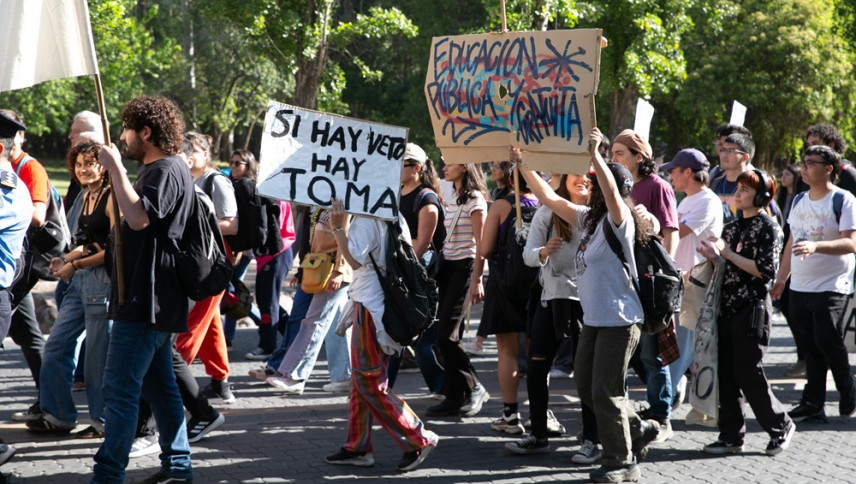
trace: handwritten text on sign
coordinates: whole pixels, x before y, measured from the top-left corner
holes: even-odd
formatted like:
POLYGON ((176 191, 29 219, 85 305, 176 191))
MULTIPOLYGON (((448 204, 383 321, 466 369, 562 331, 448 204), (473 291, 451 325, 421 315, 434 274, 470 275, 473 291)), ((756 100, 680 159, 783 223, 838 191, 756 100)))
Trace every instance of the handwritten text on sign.
POLYGON ((467 147, 467 162, 489 161, 497 152, 506 156, 509 144, 532 152, 565 153, 585 153, 588 146, 588 134, 592 126, 593 97, 598 84, 601 30, 567 30, 543 32, 515 32, 433 38, 425 90, 438 146, 443 150, 467 147))
POLYGON ((308 205, 329 206, 331 198, 343 199, 346 212, 393 220, 398 215, 398 201, 402 162, 408 130, 404 128, 367 122, 271 102, 266 115, 261 149, 258 190, 261 195, 308 205))

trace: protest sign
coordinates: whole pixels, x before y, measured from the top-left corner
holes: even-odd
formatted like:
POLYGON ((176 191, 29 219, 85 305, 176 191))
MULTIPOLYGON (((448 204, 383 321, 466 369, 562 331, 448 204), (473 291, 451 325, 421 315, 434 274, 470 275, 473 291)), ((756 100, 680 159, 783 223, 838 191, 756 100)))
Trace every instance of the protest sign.
POLYGON ((747 112, 747 107, 743 105, 735 100, 733 101, 731 117, 729 123, 739 126, 743 126, 745 121, 745 116, 747 112))
POLYGON ((647 140, 650 139, 650 128, 654 113, 654 107, 644 99, 640 98, 637 102, 636 112, 633 131, 634 131, 647 140))
POLYGON ((525 165, 535 169, 565 173, 587 173, 591 159, 588 151, 590 130, 595 126, 594 99, 598 84, 602 31, 598 29, 510 32, 441 37, 432 40, 425 92, 437 144, 447 163, 478 163, 508 159, 508 146, 520 147, 525 165))
POLYGON ((390 220, 397 219, 403 157, 408 133, 408 129, 318 112, 270 101, 267 109, 261 145, 258 190, 260 195, 300 204, 329 207, 331 198, 341 199, 348 213, 390 220))

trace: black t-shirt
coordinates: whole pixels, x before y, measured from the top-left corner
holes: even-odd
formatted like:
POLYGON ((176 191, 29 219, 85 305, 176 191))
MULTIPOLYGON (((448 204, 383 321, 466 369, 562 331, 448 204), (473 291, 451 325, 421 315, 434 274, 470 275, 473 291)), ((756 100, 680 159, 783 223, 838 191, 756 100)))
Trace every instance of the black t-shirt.
POLYGON ((433 245, 436 250, 441 250, 446 236, 444 221, 444 210, 436 193, 426 187, 421 186, 406 194, 401 194, 399 203, 400 211, 402 216, 408 225, 410 232, 411 238, 415 240, 418 234, 418 212, 425 206, 429 204, 435 205, 438 209, 438 222, 432 240, 433 245), (420 195, 425 189, 425 193, 420 197, 420 195), (414 206, 418 203, 418 207, 414 206))
POLYGON ((194 203, 194 184, 187 165, 177 157, 168 157, 143 166, 134 185, 134 190, 140 197, 151 224, 141 231, 132 230, 123 219, 121 226, 126 305, 119 305, 115 270, 113 273, 113 284, 109 315, 114 320, 154 324, 156 330, 167 332, 187 332, 188 299, 179 282, 176 272, 173 253, 177 248, 177 242, 183 234, 186 221, 191 214, 194 203))

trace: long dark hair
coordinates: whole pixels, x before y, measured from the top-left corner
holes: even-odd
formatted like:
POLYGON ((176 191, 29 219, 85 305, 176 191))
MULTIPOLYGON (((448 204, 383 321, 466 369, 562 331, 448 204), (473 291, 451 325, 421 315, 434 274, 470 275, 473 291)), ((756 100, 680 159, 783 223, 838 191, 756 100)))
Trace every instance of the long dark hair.
POLYGON ((780 188, 777 193, 776 198, 777 205, 783 209, 785 208, 788 195, 796 195, 792 192, 796 187, 796 185, 801 176, 801 169, 799 165, 793 164, 785 166, 784 170, 790 172, 794 178, 793 186, 791 188, 787 188, 783 185, 780 184, 780 188))
POLYGON ((479 164, 463 164, 465 172, 462 178, 460 188, 457 193, 457 204, 462 205, 471 199, 473 192, 480 192, 487 200, 486 186, 484 176, 479 164))
MULTIPOLYGON (((604 216, 608 215, 608 209, 606 205, 603 193, 597 181, 597 177, 593 177, 589 197, 589 203, 590 211, 587 216, 584 227, 587 235, 591 237, 604 216)), ((622 198, 623 202, 627 205, 635 223, 635 236, 636 242, 647 246, 653 227, 649 221, 639 216, 635 210, 635 206, 629 195, 622 198)))
POLYGON ((258 168, 258 163, 254 155, 250 151, 243 149, 234 150, 230 158, 237 156, 241 158, 241 160, 247 163, 247 170, 244 177, 257 182, 258 168))
MULTIPOLYGON (((569 242, 572 237, 572 229, 569 222, 566 221, 554 212, 552 213, 552 222, 557 235, 564 241, 569 242)), ((560 179, 560 183, 556 191, 557 195, 571 202, 571 195, 567 188, 567 180, 568 176, 567 174, 563 174, 560 179)))
POLYGON ((423 186, 431 189, 438 197, 441 204, 444 204, 442 193, 439 182, 439 177, 435 166, 431 159, 426 159, 425 163, 422 165, 422 169, 419 174, 420 180, 423 186))

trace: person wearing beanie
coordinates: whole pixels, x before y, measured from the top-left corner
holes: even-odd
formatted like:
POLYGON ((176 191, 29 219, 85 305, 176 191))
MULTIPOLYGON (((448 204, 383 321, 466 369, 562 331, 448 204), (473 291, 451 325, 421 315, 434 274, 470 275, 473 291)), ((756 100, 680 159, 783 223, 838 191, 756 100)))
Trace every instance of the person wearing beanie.
MULTIPOLYGON (((637 132, 630 130, 624 130, 613 140, 612 161, 621 164, 633 175, 634 181, 631 197, 637 206, 641 205, 659 221, 664 248, 674 257, 679 242, 679 222, 676 207, 676 200, 672 187, 655 173, 652 149, 648 141, 637 132)), ((649 408, 646 415, 660 422, 662 429, 658 440, 663 441, 672 435, 670 416, 673 397, 672 384, 668 365, 663 365, 658 336, 643 334, 640 343, 640 356, 647 375, 647 397, 649 408)))

